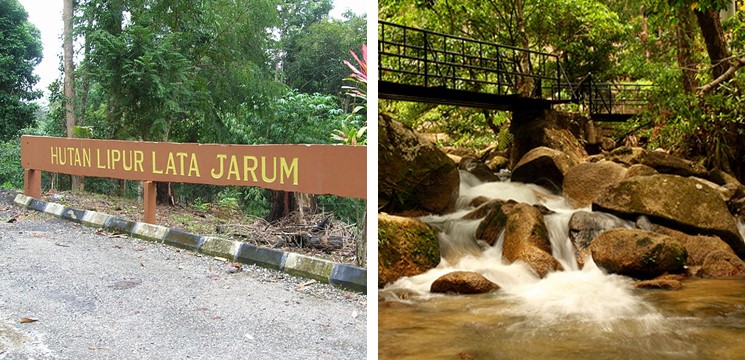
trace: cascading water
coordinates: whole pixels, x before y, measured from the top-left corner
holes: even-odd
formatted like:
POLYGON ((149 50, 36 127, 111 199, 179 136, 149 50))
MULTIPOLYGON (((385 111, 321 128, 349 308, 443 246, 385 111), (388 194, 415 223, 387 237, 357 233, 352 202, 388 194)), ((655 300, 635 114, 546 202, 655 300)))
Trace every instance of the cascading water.
MULTIPOLYGON (((571 209, 564 199, 539 186, 506 182, 482 183, 470 174, 462 172, 460 195, 455 212, 444 216, 428 216, 419 219, 440 230, 441 262, 437 267, 420 275, 398 279, 380 292, 380 298, 397 300, 381 303, 379 310, 379 358, 386 359, 703 359, 735 358, 745 352, 745 294, 745 281, 688 280, 683 291, 636 291, 630 278, 605 273, 588 257, 581 269, 577 266, 574 248, 569 239, 569 220, 574 212, 587 209, 571 209), (554 212, 544 217, 552 247, 552 254, 566 270, 551 273, 541 279, 522 262, 506 263, 502 257, 504 231, 493 246, 478 242, 475 235, 480 220, 462 220, 469 211, 468 204, 477 196, 542 205, 554 212), (500 291, 482 295, 458 296, 430 294, 430 286, 438 278, 452 271, 469 271, 478 273, 500 286, 500 291), (415 300, 400 300, 398 295, 416 293, 415 300), (713 315, 700 315, 701 310, 713 315)), ((745 224, 739 223, 739 229, 745 234, 745 224)), ((608 221, 618 221, 608 214, 608 221)))
POLYGON ((442 258, 441 262, 436 268, 417 276, 400 279, 386 287, 387 290, 405 288, 427 298, 432 282, 441 276, 453 271, 470 271, 478 273, 500 286, 503 292, 515 305, 509 309, 509 313, 550 321, 571 317, 592 321, 602 322, 654 314, 654 310, 632 293, 632 282, 628 279, 620 276, 604 274, 589 258, 582 270, 578 268, 574 248, 569 239, 569 220, 575 211, 588 209, 571 209, 564 199, 537 185, 506 182, 482 183, 468 172, 461 172, 461 185, 457 211, 444 216, 427 216, 419 219, 438 228, 441 232, 439 236, 442 258), (479 244, 474 235, 480 220, 461 220, 468 211, 467 206, 476 196, 484 196, 491 199, 513 200, 534 205, 540 204, 554 212, 545 216, 545 223, 549 232, 553 256, 561 263, 566 271, 552 273, 543 279, 538 278, 526 265, 519 262, 508 264, 502 258, 503 232, 494 246, 479 244))

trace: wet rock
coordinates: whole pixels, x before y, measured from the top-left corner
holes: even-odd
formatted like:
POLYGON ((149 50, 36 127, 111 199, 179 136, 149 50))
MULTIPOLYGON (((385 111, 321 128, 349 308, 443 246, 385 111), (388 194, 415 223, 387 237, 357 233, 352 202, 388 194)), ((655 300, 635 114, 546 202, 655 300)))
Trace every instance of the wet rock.
POLYGON ((460 271, 456 271, 443 275, 432 283, 430 290, 433 293, 475 294, 479 294, 494 291, 499 289, 498 285, 490 281, 483 276, 474 272, 460 271))
POLYGON ((543 216, 537 209, 527 204, 520 203, 513 206, 508 212, 506 221, 505 236, 503 248, 503 258, 510 262, 521 261, 529 265, 540 277, 544 277, 550 272, 564 269, 551 254, 551 246, 543 216))
MULTIPOLYGON (((507 201, 499 199, 488 200, 488 199, 484 202, 477 208, 462 217, 466 220, 473 220, 480 219, 485 217, 492 211, 501 209, 502 205, 508 202, 516 203, 513 201, 507 201)), ((472 200, 472 205, 474 202, 472 200)))
POLYGON ((635 284, 636 288, 652 289, 671 290, 678 290, 682 288, 682 282, 678 280, 672 279, 654 279, 650 280, 646 280, 640 281, 635 284))
POLYGON ((693 176, 700 177, 706 176, 708 173, 707 169, 701 165, 666 153, 661 151, 652 151, 645 153, 640 162, 641 164, 649 166, 660 173, 677 175, 685 177, 693 176))
POLYGON ((569 223, 569 237, 576 249, 580 250, 588 247, 592 240, 607 230, 619 228, 630 228, 628 222, 615 216, 599 212, 593 212, 579 211, 572 214, 569 223))
POLYGON ((708 254, 704 260, 702 266, 696 275, 705 278, 730 279, 745 279, 745 262, 730 252, 724 251, 715 251, 708 254))
POLYGON ((703 265, 705 258, 711 253, 719 251, 723 251, 735 255, 730 246, 718 237, 714 236, 707 236, 699 235, 695 236, 686 234, 682 232, 656 225, 653 227, 654 231, 670 236, 680 243, 686 248, 688 255, 687 266, 698 266, 703 265))
POLYGON ((589 247, 596 264, 610 272, 640 279, 650 279, 666 273, 678 273, 683 272, 687 257, 686 249, 679 243, 668 236, 648 231, 635 229, 613 229, 605 232, 593 240, 589 247))
POLYGON ((509 163, 509 159, 506 157, 495 155, 486 162, 486 165, 493 171, 497 171, 504 168, 508 167, 509 163))
POLYGON ((437 214, 447 213, 453 210, 459 191, 459 178, 456 164, 430 142, 422 138, 414 131, 386 115, 381 115, 378 124, 378 152, 379 207, 382 211, 392 213, 413 209, 418 209, 437 214))
POLYGON ((472 212, 466 215, 465 219, 475 219, 480 218, 474 216, 483 215, 485 210, 486 212, 485 216, 480 216, 484 218, 479 224, 475 234, 476 239, 480 240, 491 246, 495 244, 501 234, 505 229, 507 222, 507 214, 514 204, 506 208, 504 207, 505 202, 497 199, 486 204, 472 212))
POLYGON ((533 183, 560 192, 563 181, 565 176, 571 167, 577 165, 577 162, 561 151, 555 150, 545 147, 539 147, 528 152, 519 162, 513 170, 512 175, 512 182, 533 183))
POLYGON ((483 196, 477 196, 470 201, 469 205, 472 207, 473 207, 477 208, 490 201, 491 200, 487 197, 483 196))
POLYGON ((611 161, 623 164, 629 166, 640 163, 642 158, 644 157, 647 151, 642 148, 622 146, 615 149, 608 154, 607 159, 611 161))
POLYGON ((563 180, 563 188, 564 194, 568 199, 570 205, 575 208, 589 207, 594 199, 598 196, 609 186, 623 179, 627 169, 617 163, 605 161, 594 163, 584 163, 571 167, 567 172, 563 180))
POLYGON ((485 182, 494 182, 499 181, 499 177, 493 173, 489 167, 485 164, 479 160, 473 157, 463 157, 458 165, 458 169, 466 171, 472 174, 477 177, 480 181, 485 182))
POLYGON ((406 218, 380 213, 378 219, 378 286, 381 287, 402 277, 417 275, 437 266, 440 261, 440 252, 439 243, 434 229, 422 222, 415 219, 406 218))
POLYGON ((622 216, 633 216, 644 215, 649 216, 654 223, 691 233, 718 236, 723 240, 741 257, 745 257, 745 245, 740 237, 734 218, 716 190, 702 184, 695 180, 674 175, 658 174, 658 175, 630 178, 611 186, 593 202, 593 210, 604 211, 622 216))

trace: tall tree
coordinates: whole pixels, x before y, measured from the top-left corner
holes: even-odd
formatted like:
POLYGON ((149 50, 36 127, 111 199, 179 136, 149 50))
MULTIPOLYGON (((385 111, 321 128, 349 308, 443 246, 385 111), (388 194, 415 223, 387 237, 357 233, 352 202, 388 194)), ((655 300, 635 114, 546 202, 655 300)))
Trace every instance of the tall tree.
MULTIPOLYGON (((74 0, 64 0, 63 7, 63 52, 64 86, 65 108, 65 120, 67 137, 76 137, 75 128, 79 125, 76 116, 76 110, 75 103, 76 103, 74 74, 73 25, 74 0)), ((84 191, 84 178, 80 176, 71 176, 72 189, 84 191)))
POLYGON ((17 136, 20 130, 32 123, 37 106, 31 102, 40 97, 42 93, 33 89, 39 78, 33 73, 34 67, 42 60, 42 50, 39 31, 28 20, 28 15, 23 7, 15 0, 0 0, 0 44, 0 120, 0 140, 7 141, 17 136))
POLYGON ((309 25, 305 31, 294 36, 295 44, 293 56, 286 59, 283 65, 287 84, 292 88, 305 93, 318 93, 338 95, 342 91, 343 81, 349 74, 349 69, 343 64, 343 60, 352 60, 348 50, 360 47, 366 41, 366 19, 348 12, 346 20, 323 20, 309 25))

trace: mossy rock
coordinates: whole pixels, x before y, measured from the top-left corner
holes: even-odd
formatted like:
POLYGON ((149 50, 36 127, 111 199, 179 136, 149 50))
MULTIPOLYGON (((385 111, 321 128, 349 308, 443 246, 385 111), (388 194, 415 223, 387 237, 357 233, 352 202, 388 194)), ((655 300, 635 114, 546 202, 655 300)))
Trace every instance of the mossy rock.
POLYGON ((689 233, 717 236, 726 242, 741 258, 745 257, 745 244, 740 237, 735 219, 729 211, 726 204, 717 191, 693 179, 674 175, 659 174, 655 175, 629 178, 609 187, 593 201, 593 210, 608 212, 623 217, 634 217, 645 214, 655 223, 689 233))
POLYGON ((409 210, 421 210, 431 213, 441 214, 451 212, 458 197, 460 180, 456 163, 432 143, 414 131, 386 115, 380 115, 378 125, 378 193, 380 210, 389 213, 399 213, 409 210))
POLYGON ((651 279, 666 273, 683 273, 687 258, 687 252, 684 246, 669 236, 649 231, 636 229, 611 229, 601 234, 591 242, 589 249, 596 264, 609 272, 641 279, 651 279))
POLYGON ((437 266, 440 261, 440 248, 435 229, 424 223, 415 219, 395 216, 381 213, 378 218, 378 286, 381 287, 402 277, 417 275, 437 266))

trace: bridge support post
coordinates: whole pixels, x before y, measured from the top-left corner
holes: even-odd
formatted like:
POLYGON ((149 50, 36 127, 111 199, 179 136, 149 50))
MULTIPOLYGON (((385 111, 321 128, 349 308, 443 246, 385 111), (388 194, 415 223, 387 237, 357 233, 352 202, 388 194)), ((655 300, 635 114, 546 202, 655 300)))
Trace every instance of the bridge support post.
POLYGON ((41 198, 41 171, 32 169, 24 169, 24 195, 34 198, 39 199, 41 198))
POLYGON ((143 193, 144 223, 155 224, 156 222, 156 198, 157 194, 156 187, 156 183, 153 181, 143 181, 143 193))

